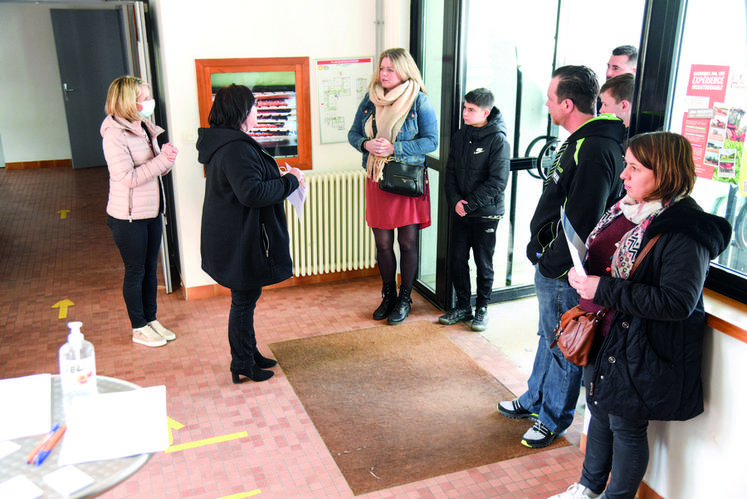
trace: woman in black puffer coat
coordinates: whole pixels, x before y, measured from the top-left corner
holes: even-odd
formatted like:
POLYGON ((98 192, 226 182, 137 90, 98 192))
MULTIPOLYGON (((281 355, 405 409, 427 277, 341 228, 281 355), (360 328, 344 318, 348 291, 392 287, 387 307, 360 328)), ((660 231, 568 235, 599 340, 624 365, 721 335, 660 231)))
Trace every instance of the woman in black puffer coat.
POLYGON ((604 492, 605 499, 634 498, 646 471, 649 455, 647 431, 648 420, 687 420, 703 412, 703 392, 701 378, 702 347, 705 321, 702 292, 710 262, 726 249, 731 236, 731 227, 725 219, 704 212, 689 195, 696 181, 691 145, 682 135, 666 132, 655 132, 631 137, 626 157, 626 167, 621 175, 627 194, 604 215, 588 238, 587 278, 570 269, 568 282, 580 293, 582 310, 595 312, 604 307, 609 309, 600 327, 597 350, 584 370, 587 404, 592 416, 588 431, 586 450, 581 480, 555 498, 598 497, 604 492), (637 256, 654 236, 660 236, 636 269, 632 271, 637 256))

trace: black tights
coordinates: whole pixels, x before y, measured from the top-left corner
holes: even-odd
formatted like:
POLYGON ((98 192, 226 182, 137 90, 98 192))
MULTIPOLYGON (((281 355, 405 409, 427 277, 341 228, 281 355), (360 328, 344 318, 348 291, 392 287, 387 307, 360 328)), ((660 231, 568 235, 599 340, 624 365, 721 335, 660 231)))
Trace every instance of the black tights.
MULTIPOLYGON (((412 224, 397 229, 401 263, 400 261, 401 284, 407 288, 412 288, 417 273, 418 255, 417 239, 418 231, 418 224, 412 224)), ((396 259, 394 251, 394 229, 389 230, 373 228, 377 251, 377 261, 382 279, 384 284, 396 284, 396 259)))

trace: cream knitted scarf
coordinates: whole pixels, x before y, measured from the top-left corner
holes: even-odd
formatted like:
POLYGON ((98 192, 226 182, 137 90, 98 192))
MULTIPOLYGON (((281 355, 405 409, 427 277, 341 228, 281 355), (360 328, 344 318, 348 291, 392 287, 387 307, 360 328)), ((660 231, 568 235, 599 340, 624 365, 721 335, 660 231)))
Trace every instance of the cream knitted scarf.
MULTIPOLYGON (((369 98, 375 106, 375 115, 366 122, 365 131, 368 138, 384 138, 393 143, 397 136, 420 90, 419 85, 412 79, 402 83, 385 94, 383 87, 377 83, 369 94, 369 98), (377 132, 374 137, 372 119, 375 119, 377 132)), ((367 176, 377 183, 381 179, 383 168, 389 158, 379 157, 369 153, 367 164, 367 176)))

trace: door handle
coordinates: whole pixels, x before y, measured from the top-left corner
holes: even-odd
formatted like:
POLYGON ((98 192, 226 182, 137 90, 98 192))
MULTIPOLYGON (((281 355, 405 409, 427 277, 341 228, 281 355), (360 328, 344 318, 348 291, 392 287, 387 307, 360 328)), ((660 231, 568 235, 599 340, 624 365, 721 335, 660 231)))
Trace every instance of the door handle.
POLYGON ((71 93, 77 91, 77 89, 72 88, 68 87, 68 85, 67 83, 63 83, 63 89, 65 97, 65 100, 68 100, 68 96, 70 92, 71 93))

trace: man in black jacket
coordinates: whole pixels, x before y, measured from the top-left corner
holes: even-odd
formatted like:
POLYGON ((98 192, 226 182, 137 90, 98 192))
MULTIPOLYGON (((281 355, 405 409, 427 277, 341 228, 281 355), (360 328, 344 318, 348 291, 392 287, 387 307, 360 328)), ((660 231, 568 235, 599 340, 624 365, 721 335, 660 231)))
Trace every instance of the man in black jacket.
POLYGON ((449 249, 452 279, 456 293, 456 308, 438 318, 439 322, 448 325, 472 319, 471 328, 476 331, 483 331, 488 323, 487 307, 491 295, 494 272, 492 262, 496 241, 496 231, 499 220, 504 212, 504 191, 508 180, 510 149, 506 136, 506 128, 500 111, 495 107, 493 93, 484 88, 469 91, 465 97, 463 112, 464 127, 457 131, 452 138, 446 170, 445 191, 450 214, 449 249), (469 262, 470 248, 473 252, 477 269, 477 295, 474 319, 470 303, 471 298, 469 262))
POLYGON ((562 314, 579 303, 578 293, 568 284, 567 271, 574 265, 560 223, 560 207, 564 207, 566 215, 580 238, 584 241, 607 208, 620 197, 622 188, 621 173, 624 167, 622 145, 625 135, 625 127, 620 119, 611 115, 593 117, 599 88, 595 73, 585 66, 564 66, 555 71, 549 87, 547 104, 552 121, 571 133, 559 150, 530 224, 531 239, 527 248, 527 256, 535 266, 535 285, 539 308, 539 343, 527 391, 517 399, 499 402, 498 409, 502 415, 513 418, 527 418, 536 422, 525 434, 521 443, 532 448, 546 447, 572 423, 581 383, 582 368, 567 361, 557 346, 551 348, 555 328, 562 314))

